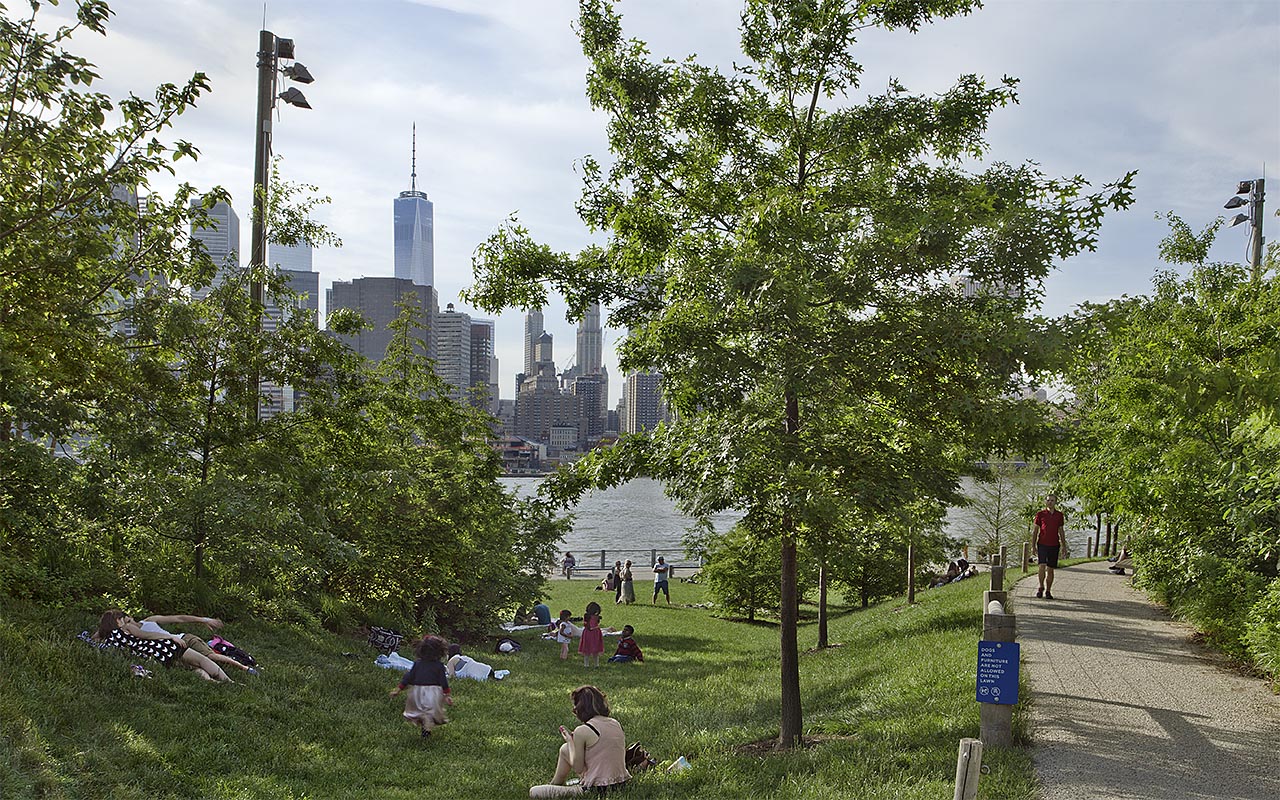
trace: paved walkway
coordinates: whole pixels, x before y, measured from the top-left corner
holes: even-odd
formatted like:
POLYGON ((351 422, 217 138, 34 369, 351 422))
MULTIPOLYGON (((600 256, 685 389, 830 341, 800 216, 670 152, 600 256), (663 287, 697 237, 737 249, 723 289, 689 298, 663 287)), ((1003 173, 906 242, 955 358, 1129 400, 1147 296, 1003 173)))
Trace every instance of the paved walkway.
POLYGON ((1180 799, 1269 800, 1280 798, 1280 701, 1260 680, 1233 673, 1220 658, 1190 640, 1191 628, 1175 622, 1131 586, 1131 578, 1113 575, 1104 561, 1057 570, 1053 600, 1037 600, 1035 572, 1014 587, 1011 604, 1016 612, 1023 659, 1030 672, 1033 757, 1044 800, 1180 799))

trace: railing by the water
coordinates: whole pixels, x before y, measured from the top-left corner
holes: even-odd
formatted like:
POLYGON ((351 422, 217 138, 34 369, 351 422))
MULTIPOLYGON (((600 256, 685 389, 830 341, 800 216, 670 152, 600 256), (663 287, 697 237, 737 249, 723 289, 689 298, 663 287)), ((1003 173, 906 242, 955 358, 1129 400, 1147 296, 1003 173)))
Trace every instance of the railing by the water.
MULTIPOLYGON (((642 571, 635 575, 637 580, 644 574, 647 578, 660 555, 671 568, 669 574, 673 579, 682 574, 687 576, 698 571, 703 565, 702 559, 686 559, 682 551, 670 552, 655 548, 646 551, 634 550, 611 550, 588 551, 577 556, 577 562, 573 570, 575 575, 589 575, 598 579, 614 567, 614 561, 631 561, 633 572, 642 571)), ((553 564, 556 575, 562 573, 561 562, 557 561, 553 564)))

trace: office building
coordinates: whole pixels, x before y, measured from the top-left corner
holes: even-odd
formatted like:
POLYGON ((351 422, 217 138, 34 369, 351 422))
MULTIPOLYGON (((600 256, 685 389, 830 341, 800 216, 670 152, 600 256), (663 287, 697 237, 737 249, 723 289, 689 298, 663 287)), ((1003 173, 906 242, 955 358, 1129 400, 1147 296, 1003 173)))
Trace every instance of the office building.
POLYGON ((336 310, 351 309, 358 311, 370 325, 358 334, 338 337, 354 350, 372 361, 382 361, 392 336, 389 325, 401 313, 395 305, 403 299, 411 301, 417 309, 416 335, 422 342, 420 354, 431 358, 434 353, 434 323, 438 313, 438 300, 434 287, 418 285, 407 279, 380 277, 367 277, 348 281, 339 281, 334 283, 328 293, 327 309, 331 316, 336 310))
POLYGON ((426 193, 416 189, 416 129, 415 125, 412 155, 411 186, 409 190, 401 192, 394 202, 393 214, 394 240, 394 275, 396 279, 408 280, 418 286, 434 286, 434 235, 433 206, 426 193))
POLYGON ((313 262, 313 248, 308 243, 302 243, 295 245, 284 245, 270 242, 268 260, 271 265, 280 269, 297 272, 310 272, 314 271, 313 262))
POLYGON ((627 376, 619 412, 622 433, 636 433, 652 430, 667 418, 666 407, 661 394, 661 375, 657 373, 633 371, 627 376))
POLYGON ((592 303, 577 328, 576 343, 576 366, 578 375, 594 375, 600 373, 603 365, 603 337, 601 325, 601 309, 599 303, 592 303))
MULTIPOLYGON (((223 277, 228 270, 238 269, 240 265, 240 229, 239 218, 230 205, 224 201, 220 201, 206 211, 207 217, 202 224, 192 223, 190 234, 192 239, 201 243, 217 271, 209 286, 196 288, 192 294, 199 299, 207 295, 210 289, 221 284, 223 277)), ((191 209, 200 209, 203 200, 196 198, 191 201, 191 209)))
POLYGON ((536 365, 538 360, 536 351, 539 339, 545 331, 543 312, 539 309, 526 312, 524 323, 524 374, 528 376, 533 375, 537 372, 536 365))
POLYGON ((436 315, 435 346, 435 370, 442 380, 450 386, 449 397, 456 402, 468 402, 471 385, 472 361, 472 323, 469 315, 455 311, 454 304, 448 303, 445 311, 436 315))
POLYGON ((495 355, 495 323, 491 320, 472 319, 471 328, 471 375, 470 384, 473 389, 473 403, 496 416, 498 409, 499 390, 498 379, 498 360, 495 355), (482 391, 477 391, 478 386, 482 391))

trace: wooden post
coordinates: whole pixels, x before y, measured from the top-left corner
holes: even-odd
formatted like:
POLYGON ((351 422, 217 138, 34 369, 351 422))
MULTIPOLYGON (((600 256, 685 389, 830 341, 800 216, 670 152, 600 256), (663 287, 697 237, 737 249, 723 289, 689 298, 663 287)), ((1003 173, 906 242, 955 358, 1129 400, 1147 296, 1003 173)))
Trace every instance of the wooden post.
POLYGON ((1030 560, 1030 543, 1025 541, 1022 545, 1022 572, 1025 574, 1029 572, 1030 560))
MULTIPOLYGON (((1012 725, 1013 706, 1007 704, 979 703, 980 713, 980 737, 985 746, 1009 748, 1013 746, 1012 725)), ((990 608, 984 596, 983 632, 982 637, 983 641, 1012 642, 1016 640, 1016 618, 1014 614, 1000 613, 989 613, 990 608)), ((1004 610, 1001 603, 1000 610, 1004 610)))
POLYGON ((965 738, 960 741, 957 761, 955 785, 953 800, 976 800, 981 768, 983 742, 977 739, 965 738))
POLYGON ((991 576, 991 590, 1002 591, 1005 589, 1004 583, 1004 578, 1005 568, 1001 560, 1000 556, 993 556, 990 570, 991 576))
POLYGON ((1008 550, 1007 546, 1001 545, 999 553, 1000 561, 1000 565, 1007 568, 1008 564, 1007 550, 1008 550))
POLYGON ((907 602, 912 605, 915 601, 915 560, 914 545, 909 542, 907 553, 907 602))
POLYGON ((1086 557, 1091 558, 1096 557, 1094 549, 1095 541, 1091 535, 1087 540, 1086 553, 1086 557))

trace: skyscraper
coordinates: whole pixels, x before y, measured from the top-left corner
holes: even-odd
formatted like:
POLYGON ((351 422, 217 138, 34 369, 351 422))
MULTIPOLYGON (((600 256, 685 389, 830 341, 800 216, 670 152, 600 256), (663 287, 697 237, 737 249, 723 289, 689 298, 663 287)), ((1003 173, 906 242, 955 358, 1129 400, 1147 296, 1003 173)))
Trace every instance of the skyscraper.
POLYGON ((269 264, 284 270, 299 272, 313 272, 313 249, 310 244, 304 242, 293 246, 274 243, 269 244, 269 264))
POLYGON ((633 371, 626 378, 623 400, 620 404, 620 426, 623 433, 634 433, 652 430, 661 422, 666 419, 666 409, 661 392, 661 375, 656 373, 633 371))
POLYGON ((470 382, 473 390, 480 386, 484 394, 476 397, 475 404, 492 414, 497 415, 499 394, 497 359, 494 355, 495 339, 495 324, 493 320, 471 319, 471 371, 470 382))
POLYGON ((544 319, 541 309, 527 311, 525 315, 524 340, 524 374, 529 377, 537 372, 537 345, 540 337, 544 331, 544 319))
MULTIPOLYGON (((190 235, 192 239, 200 241, 217 269, 217 273, 209 287, 203 287, 193 292, 193 296, 200 298, 204 297, 212 287, 220 284, 226 271, 240 267, 240 230, 238 217, 230 205, 223 201, 218 201, 207 213, 207 219, 203 227, 192 223, 190 235)), ((190 205, 194 209, 200 207, 202 202, 200 198, 193 198, 190 205)))
POLYGON ((419 310, 419 325, 416 335, 426 344, 421 355, 432 356, 434 352, 434 324, 438 309, 438 301, 434 287, 416 285, 408 280, 385 277, 358 278, 348 282, 336 281, 329 290, 327 306, 330 316, 338 309, 353 309, 359 311, 370 326, 356 335, 339 337, 356 351, 372 361, 381 361, 392 336, 388 326, 399 314, 396 303, 409 294, 419 310))
POLYGON ((436 315, 435 350, 435 368, 437 373, 451 388, 449 394, 454 401, 461 402, 467 400, 472 383, 471 377, 472 365, 472 323, 469 315, 455 311, 453 303, 448 303, 445 311, 436 315))
POLYGON ((394 232, 394 276, 398 279, 406 279, 419 286, 434 286, 434 253, 433 206, 426 193, 416 190, 416 128, 415 124, 411 160, 411 190, 401 192, 394 202, 393 216, 394 232))
POLYGON ((577 328, 576 345, 576 363, 578 375, 594 375, 600 372, 603 362, 603 341, 601 323, 601 311, 599 303, 592 303, 577 328))

